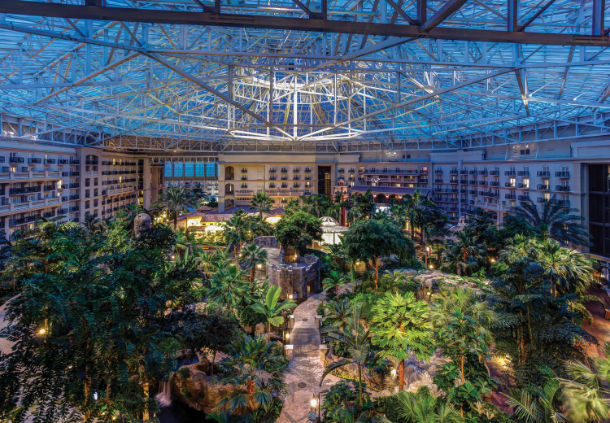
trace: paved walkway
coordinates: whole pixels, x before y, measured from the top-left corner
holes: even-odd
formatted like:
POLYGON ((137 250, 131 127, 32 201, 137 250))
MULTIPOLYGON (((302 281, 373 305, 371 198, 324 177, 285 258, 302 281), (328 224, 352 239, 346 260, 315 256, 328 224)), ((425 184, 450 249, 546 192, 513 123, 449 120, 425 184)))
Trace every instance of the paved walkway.
POLYGON ((287 393, 285 397, 282 412, 277 423, 307 422, 309 417, 311 400, 313 395, 327 389, 339 381, 337 377, 330 375, 325 378, 324 383, 320 387, 320 382, 324 369, 319 357, 320 334, 319 327, 316 322, 317 308, 325 294, 315 294, 295 308, 293 313, 295 321, 291 334, 292 344, 294 345, 293 356, 288 369, 284 375, 284 380, 287 386, 287 393))

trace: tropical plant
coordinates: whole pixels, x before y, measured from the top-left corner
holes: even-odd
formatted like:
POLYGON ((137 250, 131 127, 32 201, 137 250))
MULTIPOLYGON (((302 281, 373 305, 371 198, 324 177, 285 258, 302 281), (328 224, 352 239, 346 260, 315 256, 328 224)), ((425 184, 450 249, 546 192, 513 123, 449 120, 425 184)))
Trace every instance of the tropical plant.
POLYGON ((149 391, 152 381, 161 377, 173 366, 174 357, 181 346, 174 336, 175 322, 166 313, 169 302, 179 309, 195 301, 192 282, 197 279, 198 271, 189 266, 179 269, 180 263, 165 264, 172 247, 173 233, 168 227, 153 227, 136 238, 131 238, 123 222, 113 222, 105 234, 92 234, 80 225, 72 223, 49 223, 28 234, 27 248, 19 248, 19 263, 33 263, 22 280, 19 292, 7 305, 7 317, 10 324, 3 335, 16 341, 11 352, 0 357, 0 418, 20 422, 27 417, 39 421, 118 419, 148 421, 155 406, 149 391))
POLYGON ((449 240, 447 244, 446 253, 446 260, 455 267, 458 275, 464 275, 472 273, 478 269, 485 260, 488 251, 484 243, 479 239, 478 235, 468 231, 463 231, 455 233, 455 240, 449 240))
POLYGON ((271 207, 273 206, 273 201, 265 192, 259 191, 254 196, 251 200, 251 207, 255 209, 259 213, 259 217, 263 218, 263 213, 267 213, 271 211, 271 207))
POLYGON ((235 262, 237 266, 239 262, 239 253, 243 244, 251 240, 251 236, 248 217, 246 213, 242 210, 237 210, 229 220, 225 222, 224 236, 228 247, 233 249, 235 262))
POLYGON ((234 340, 227 350, 229 358, 223 361, 223 367, 231 369, 228 376, 223 379, 226 383, 231 383, 238 387, 231 395, 222 399, 218 404, 215 411, 220 412, 224 411, 230 414, 247 412, 251 414, 261 408, 267 410, 272 407, 274 400, 278 398, 284 388, 280 373, 288 364, 283 354, 282 347, 279 343, 269 342, 261 336, 254 338, 246 335, 242 335, 234 340))
POLYGON ((427 388, 420 388, 417 392, 411 393, 402 391, 388 403, 386 414, 394 421, 398 423, 461 423, 466 421, 460 415, 458 411, 454 408, 443 398, 438 398, 431 394, 427 388))
POLYGON ((411 255, 415 256, 412 244, 404 235, 401 229, 396 226, 393 222, 387 219, 365 219, 357 221, 351 225, 348 231, 343 237, 342 241, 345 246, 346 254, 353 259, 358 259, 366 261, 371 261, 375 272, 375 276, 374 283, 377 290, 379 279, 380 259, 403 250, 411 251, 411 255))
POLYGON ((363 193, 355 192, 347 204, 347 215, 349 221, 352 222, 358 220, 371 218, 375 213, 375 202, 371 191, 370 189, 363 193))
POLYGON ((328 298, 332 298, 337 296, 339 287, 345 285, 346 281, 346 278, 344 274, 340 272, 335 270, 331 270, 326 278, 322 279, 323 290, 327 292, 328 298))
POLYGON ((510 246, 501 253, 496 269, 497 277, 491 281, 492 293, 490 303, 497 316, 490 324, 501 347, 517 358, 516 363, 518 367, 525 369, 526 363, 531 364, 524 374, 526 378, 535 377, 537 368, 531 366, 532 363, 545 363, 552 366, 556 365, 557 360, 579 352, 582 343, 594 339, 578 325, 578 321, 584 316, 571 306, 577 298, 575 294, 556 296, 552 293, 553 280, 549 279, 549 274, 541 264, 523 253, 520 242, 515 246, 510 246))
POLYGON ((324 303, 324 309, 323 324, 326 326, 331 327, 340 332, 345 330, 348 326, 350 317, 353 312, 349 298, 341 298, 339 299, 332 299, 324 303))
POLYGON ((239 310, 242 306, 249 303, 251 299, 250 294, 250 287, 248 282, 244 277, 244 272, 234 265, 229 265, 223 268, 219 268, 209 279, 206 293, 210 301, 214 304, 225 308, 237 318, 239 310))
POLYGON ((246 269, 249 269, 249 280, 251 285, 253 286, 255 277, 255 273, 257 265, 262 265, 266 264, 268 260, 267 255, 267 251, 263 248, 253 243, 245 245, 247 246, 241 250, 241 259, 246 265, 246 269))
POLYGON ((582 223, 584 219, 579 213, 577 209, 564 206, 553 197, 549 200, 543 202, 541 211, 531 199, 521 202, 519 206, 514 207, 511 212, 515 216, 522 219, 531 229, 535 233, 542 238, 550 237, 565 244, 570 243, 577 245, 589 245, 589 236, 587 228, 582 223))
POLYGON ((560 379, 563 403, 566 408, 566 413, 568 421, 576 423, 601 422, 608 418, 610 414, 610 355, 608 355, 609 345, 606 345, 606 355, 601 358, 593 358, 591 367, 580 361, 569 361, 566 365, 567 378, 560 379))
POLYGON ((384 296, 379 299, 373 308, 373 315, 371 323, 372 344, 381 348, 381 355, 385 358, 392 358, 398 361, 398 375, 399 389, 402 390, 404 386, 405 370, 405 360, 413 353, 420 359, 427 359, 432 352, 432 326, 428 318, 428 306, 426 302, 417 300, 412 292, 404 294, 387 292, 384 296))
POLYGON ((161 206, 165 211, 169 219, 173 220, 173 228, 175 232, 177 229, 177 221, 180 213, 187 211, 190 208, 194 207, 191 197, 183 185, 171 185, 166 187, 163 193, 161 201, 161 206))
POLYGON ((558 423, 568 421, 562 412, 561 407, 561 396, 560 383, 553 373, 548 369, 541 369, 545 375, 545 379, 544 383, 541 387, 531 386, 522 389, 506 397, 510 405, 513 409, 513 418, 520 423, 558 423))
POLYGON ((257 302, 251 305, 251 308, 257 313, 264 317, 267 329, 267 336, 270 340, 271 332, 271 328, 279 326, 284 323, 284 313, 296 307, 296 302, 292 300, 285 300, 280 303, 279 298, 282 290, 279 286, 269 285, 266 291, 264 302, 257 302))
POLYGON ((340 368, 353 363, 357 366, 358 372, 358 404, 362 405, 363 392, 364 386, 362 380, 362 368, 370 362, 370 346, 369 331, 364 328, 360 321, 360 305, 355 305, 347 325, 341 329, 330 327, 323 328, 322 335, 341 344, 347 353, 347 356, 327 365, 320 381, 320 386, 328 374, 340 368))
POLYGON ((285 215, 277 224, 275 228, 275 235, 278 241, 284 249, 292 247, 301 255, 305 254, 308 246, 315 240, 320 240, 322 235, 321 224, 321 220, 309 213, 299 210, 289 215, 285 215))

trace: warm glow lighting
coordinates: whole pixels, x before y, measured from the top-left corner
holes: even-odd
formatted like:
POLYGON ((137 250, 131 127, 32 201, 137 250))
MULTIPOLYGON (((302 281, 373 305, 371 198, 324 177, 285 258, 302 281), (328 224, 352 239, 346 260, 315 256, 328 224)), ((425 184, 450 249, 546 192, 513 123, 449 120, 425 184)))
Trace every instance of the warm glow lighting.
POLYGON ((492 257, 492 259, 491 257, 489 261, 491 262, 489 263, 493 263, 492 264, 496 262, 496 259, 492 257))
POLYGON ((396 369, 392 369, 391 372, 391 376, 395 378, 397 374, 396 369))
POLYGON ((317 409, 318 405, 318 401, 317 398, 313 397, 312 397, 310 401, 310 405, 312 409, 317 409))
POLYGON ((46 334, 46 330, 45 328, 41 328, 40 330, 39 328, 38 334, 41 335, 41 336, 46 334))
POLYGON ((430 252, 430 248, 428 245, 426 248, 426 252, 430 253, 428 252, 430 252))
POLYGON ((293 294, 289 294, 288 297, 291 301, 293 298, 293 294))
POLYGON ((431 264, 428 266, 430 270, 434 269, 434 265, 432 264, 431 264))

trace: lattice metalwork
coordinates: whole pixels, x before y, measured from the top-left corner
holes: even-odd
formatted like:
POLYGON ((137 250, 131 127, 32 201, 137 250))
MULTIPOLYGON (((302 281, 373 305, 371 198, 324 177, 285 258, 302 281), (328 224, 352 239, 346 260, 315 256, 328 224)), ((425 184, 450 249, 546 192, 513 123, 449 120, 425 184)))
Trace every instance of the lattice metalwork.
POLYGON ((246 148, 291 150, 348 151, 371 148, 454 148, 468 142, 517 142, 512 128, 578 124, 594 132, 609 133, 610 58, 607 9, 603 0, 472 0, 468 1, 358 0, 315 1, 289 0, 149 0, 53 0, 49 2, 0 0, 0 107, 3 113, 41 122, 38 136, 45 139, 61 130, 78 130, 87 144, 144 149, 217 151, 246 148))

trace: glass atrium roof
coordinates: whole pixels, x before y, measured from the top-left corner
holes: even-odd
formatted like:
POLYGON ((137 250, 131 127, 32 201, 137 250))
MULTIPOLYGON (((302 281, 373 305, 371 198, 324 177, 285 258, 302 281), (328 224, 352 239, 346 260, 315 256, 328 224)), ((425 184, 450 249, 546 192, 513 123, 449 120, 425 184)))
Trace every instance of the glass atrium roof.
POLYGON ((173 143, 183 139, 191 149, 218 149, 242 144, 331 146, 405 143, 414 148, 451 148, 474 136, 495 134, 494 142, 514 142, 510 128, 527 125, 568 125, 578 121, 606 133, 610 100, 610 11, 603 0, 446 0, 323 0, 219 0, 72 0, 32 1, 0 0, 0 113, 40 122, 37 136, 44 138, 47 128, 74 130, 89 134, 90 145, 120 145, 123 140, 166 139, 158 148, 172 148, 173 143))

